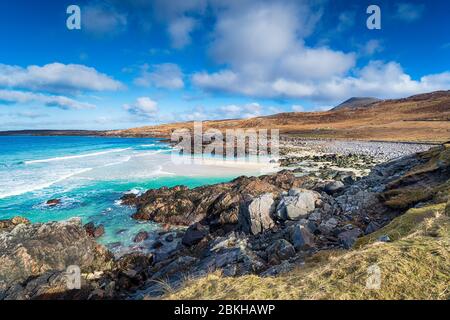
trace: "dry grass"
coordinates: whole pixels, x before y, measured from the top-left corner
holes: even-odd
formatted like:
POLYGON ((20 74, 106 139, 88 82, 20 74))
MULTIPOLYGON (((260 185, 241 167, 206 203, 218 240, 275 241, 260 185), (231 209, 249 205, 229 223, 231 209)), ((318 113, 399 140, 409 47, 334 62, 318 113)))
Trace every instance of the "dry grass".
POLYGON ((348 251, 320 252, 307 261, 306 266, 281 276, 264 278, 253 275, 234 278, 222 276, 218 273, 211 274, 204 278, 189 280, 181 290, 167 294, 166 299, 302 299, 450 299, 450 255, 449 251, 450 231, 450 218, 444 214, 445 204, 419 209, 412 209, 375 234, 361 239, 356 250, 348 251), (366 289, 367 270, 372 264, 377 264, 381 270, 381 288, 377 290, 366 289), (395 240, 389 243, 374 242, 374 237, 382 234, 388 234, 395 240))
MULTIPOLYGON (((444 92, 405 99, 384 101, 375 104, 370 108, 362 108, 354 110, 345 109, 336 111, 291 113, 283 113, 270 116, 239 120, 207 121, 203 123, 204 129, 213 128, 222 130, 239 128, 250 129, 268 128, 279 129, 282 134, 293 135, 306 138, 323 138, 392 141, 429 142, 447 142, 450 138, 450 92, 444 92)), ((173 130, 184 128, 192 128, 192 122, 178 123, 144 127, 125 130, 112 131, 106 134, 117 135, 169 137, 173 130)))

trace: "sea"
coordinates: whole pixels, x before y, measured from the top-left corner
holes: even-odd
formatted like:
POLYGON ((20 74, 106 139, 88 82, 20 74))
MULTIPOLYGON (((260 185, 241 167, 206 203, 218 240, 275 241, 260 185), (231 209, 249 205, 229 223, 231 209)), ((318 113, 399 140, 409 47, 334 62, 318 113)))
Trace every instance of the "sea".
POLYGON ((172 147, 160 139, 152 138, 132 138, 77 136, 0 136, 0 219, 6 219, 16 216, 23 216, 33 222, 61 221, 76 217, 81 218, 83 223, 93 222, 97 225, 102 223, 106 232, 98 241, 108 246, 113 250, 121 250, 125 247, 133 246, 133 237, 142 230, 155 234, 161 227, 157 223, 138 221, 131 218, 136 209, 132 207, 121 205, 120 198, 126 193, 139 194, 149 189, 167 186, 183 185, 193 187, 227 181, 235 177, 226 174, 204 175, 199 174, 193 175, 176 173, 164 170, 164 163, 171 160, 172 147), (52 207, 46 204, 49 199, 61 199, 61 204, 52 207))

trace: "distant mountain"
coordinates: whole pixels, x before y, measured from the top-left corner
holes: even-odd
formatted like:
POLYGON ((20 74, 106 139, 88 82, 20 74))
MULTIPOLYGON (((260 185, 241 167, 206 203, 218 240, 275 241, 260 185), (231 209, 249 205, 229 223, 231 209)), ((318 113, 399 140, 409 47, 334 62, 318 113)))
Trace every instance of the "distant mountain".
POLYGON ((346 108, 354 109, 368 106, 376 102, 380 102, 381 100, 376 98, 368 97, 352 97, 334 108, 331 110, 338 110, 346 108))

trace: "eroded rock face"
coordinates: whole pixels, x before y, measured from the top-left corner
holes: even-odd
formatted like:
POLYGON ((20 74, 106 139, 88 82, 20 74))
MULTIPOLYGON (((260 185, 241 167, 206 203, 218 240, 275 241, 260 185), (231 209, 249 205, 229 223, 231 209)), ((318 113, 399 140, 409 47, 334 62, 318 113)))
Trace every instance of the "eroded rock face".
POLYGON ((275 211, 275 202, 271 193, 267 193, 253 199, 248 206, 243 205, 240 216, 240 220, 241 226, 243 231, 255 235, 269 229, 273 228, 275 224, 272 218, 275 211))
POLYGON ((79 266, 82 272, 93 272, 97 270, 107 270, 113 266, 113 257, 104 247, 96 243, 86 232, 77 218, 68 221, 43 224, 19 224, 11 230, 0 230, 0 291, 4 294, 13 287, 32 278, 38 278, 49 271, 48 281, 54 279, 52 274, 64 272, 71 265, 79 266))
POLYGON ((245 203, 249 197, 253 198, 267 193, 278 194, 283 191, 303 186, 304 179, 295 177, 290 171, 283 171, 273 175, 257 177, 240 177, 228 183, 200 187, 192 189, 182 186, 171 188, 162 188, 154 190, 150 190, 138 197, 126 195, 122 200, 128 205, 132 204, 137 207, 137 211, 132 217, 141 220, 151 220, 157 222, 188 226, 196 222, 204 222, 214 229, 226 228, 229 232, 238 226, 241 205, 245 203))

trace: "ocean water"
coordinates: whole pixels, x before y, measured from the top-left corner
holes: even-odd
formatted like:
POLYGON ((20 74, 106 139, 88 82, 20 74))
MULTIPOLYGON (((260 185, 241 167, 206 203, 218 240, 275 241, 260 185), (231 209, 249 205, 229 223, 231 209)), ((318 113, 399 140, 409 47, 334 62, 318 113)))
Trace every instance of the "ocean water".
POLYGON ((204 175, 175 174, 163 170, 164 161, 170 161, 171 147, 159 140, 151 138, 72 137, 0 136, 0 220, 22 215, 34 222, 60 221, 75 217, 81 218, 83 223, 92 222, 105 225, 105 235, 98 240, 114 250, 133 245, 132 239, 139 231, 144 230, 155 233, 161 227, 151 222, 140 222, 130 218, 135 209, 120 204, 119 199, 127 192, 139 193, 148 189, 182 184, 190 187, 227 181, 234 177, 227 174, 210 176, 204 175), (47 199, 61 198, 62 203, 54 208, 46 205, 47 199))

